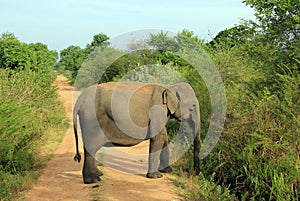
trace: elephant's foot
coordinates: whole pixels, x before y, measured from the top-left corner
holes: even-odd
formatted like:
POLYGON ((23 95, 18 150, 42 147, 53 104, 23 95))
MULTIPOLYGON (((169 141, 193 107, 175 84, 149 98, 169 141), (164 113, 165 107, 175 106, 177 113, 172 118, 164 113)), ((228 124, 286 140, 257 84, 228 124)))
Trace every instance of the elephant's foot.
POLYGON ((102 180, 101 179, 98 175, 91 175, 89 176, 84 176, 84 183, 87 184, 96 183, 102 180))
POLYGON ((193 175, 196 176, 200 174, 200 168, 195 168, 193 172, 193 175))
POLYGON ((89 173, 91 174, 101 176, 103 176, 103 172, 97 167, 96 167, 89 173))
POLYGON ((150 172, 152 173, 147 173, 146 177, 149 178, 161 178, 163 175, 159 172, 150 172))
POLYGON ((103 172, 99 170, 98 169, 98 174, 99 176, 103 176, 103 172))
POLYGON ((91 172, 93 173, 89 172, 91 173, 85 173, 83 174, 84 182, 85 184, 89 184, 94 183, 101 181, 100 175, 101 177, 103 174, 104 173, 97 168, 96 168, 91 172))
POLYGON ((173 171, 172 167, 170 166, 168 166, 162 169, 159 169, 159 172, 165 173, 169 173, 173 171))

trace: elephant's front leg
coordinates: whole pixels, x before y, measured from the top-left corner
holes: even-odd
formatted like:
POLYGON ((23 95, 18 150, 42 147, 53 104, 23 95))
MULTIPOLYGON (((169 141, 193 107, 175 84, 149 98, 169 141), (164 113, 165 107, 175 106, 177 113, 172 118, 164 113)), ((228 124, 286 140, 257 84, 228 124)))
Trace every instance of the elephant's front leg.
POLYGON ((158 170, 159 168, 159 172, 165 173, 169 173, 172 172, 172 167, 168 164, 170 164, 169 161, 169 152, 168 141, 166 141, 161 152, 160 157, 160 164, 158 170))
POLYGON ((93 183, 97 182, 101 180, 100 177, 101 176, 104 174, 97 168, 95 159, 84 147, 84 163, 82 172, 83 176, 84 183, 87 184, 93 183))
POLYGON ((160 159, 161 153, 165 143, 166 143, 167 139, 167 135, 166 128, 163 128, 157 135, 150 139, 149 157, 148 164, 148 170, 147 177, 150 178, 161 178, 162 176, 162 175, 158 170, 160 159))

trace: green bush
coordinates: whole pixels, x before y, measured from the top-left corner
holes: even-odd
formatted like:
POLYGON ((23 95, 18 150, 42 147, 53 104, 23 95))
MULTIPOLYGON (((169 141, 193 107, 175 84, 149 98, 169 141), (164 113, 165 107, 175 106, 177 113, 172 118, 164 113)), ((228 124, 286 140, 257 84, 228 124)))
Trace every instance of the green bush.
POLYGON ((225 127, 219 142, 209 156, 202 161, 201 170, 208 179, 212 174, 216 183, 229 188, 231 192, 235 194, 239 200, 298 200, 300 195, 300 173, 299 166, 300 160, 299 156, 300 150, 300 121, 299 117, 300 111, 300 83, 299 74, 295 73, 295 62, 281 64, 282 55, 274 47, 267 44, 256 43, 252 42, 228 49, 223 47, 212 54, 222 75, 226 86, 227 102, 227 117, 225 127))
POLYGON ((19 71, 15 71, 7 69, 0 69, 0 158, 0 200, 7 200, 14 196, 18 191, 22 190, 22 185, 28 180, 27 175, 38 170, 39 164, 39 153, 42 139, 47 135, 50 128, 59 128, 64 126, 65 113, 61 104, 57 99, 57 94, 56 90, 52 85, 54 78, 54 74, 42 72, 36 72, 29 70, 19 71))
POLYGON ((216 200, 223 201, 231 201, 236 199, 234 195, 231 195, 229 190, 219 185, 215 184, 213 180, 209 180, 201 173, 196 177, 192 177, 187 175, 181 170, 177 170, 176 174, 181 176, 171 176, 171 179, 179 191, 179 194, 185 199, 183 200, 192 201, 218 201, 216 200))

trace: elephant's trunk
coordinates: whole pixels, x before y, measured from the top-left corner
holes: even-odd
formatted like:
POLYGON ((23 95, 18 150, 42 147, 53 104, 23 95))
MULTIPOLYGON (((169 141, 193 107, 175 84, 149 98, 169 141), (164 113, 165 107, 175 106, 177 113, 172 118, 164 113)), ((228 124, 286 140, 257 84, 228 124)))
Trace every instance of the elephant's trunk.
POLYGON ((200 173, 200 160, 199 156, 200 152, 200 122, 195 122, 193 127, 194 139, 194 144, 193 142, 194 146, 194 174, 197 175, 200 173))
POLYGON ((199 158, 200 152, 200 114, 199 107, 196 107, 195 109, 195 113, 192 114, 191 117, 190 125, 193 131, 194 143, 194 174, 197 175, 200 173, 200 156, 199 158))

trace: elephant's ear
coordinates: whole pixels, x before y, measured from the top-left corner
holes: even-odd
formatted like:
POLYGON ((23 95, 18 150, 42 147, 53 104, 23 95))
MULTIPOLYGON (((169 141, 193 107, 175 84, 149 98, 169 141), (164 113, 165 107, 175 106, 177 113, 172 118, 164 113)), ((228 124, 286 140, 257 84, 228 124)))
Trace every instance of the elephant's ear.
POLYGON ((168 108, 172 115, 173 114, 174 114, 178 108, 179 106, 179 102, 177 101, 179 101, 177 97, 178 95, 175 96, 169 89, 165 89, 162 94, 162 96, 163 104, 167 105, 168 108))

